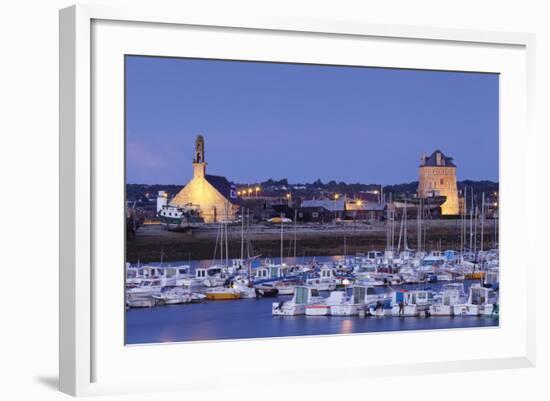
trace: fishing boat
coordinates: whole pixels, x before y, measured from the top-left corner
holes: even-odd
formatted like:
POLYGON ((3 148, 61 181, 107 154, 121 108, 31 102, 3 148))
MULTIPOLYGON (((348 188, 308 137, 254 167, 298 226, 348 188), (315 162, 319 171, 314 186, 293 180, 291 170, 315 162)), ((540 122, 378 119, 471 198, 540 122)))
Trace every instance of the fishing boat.
POLYGON ((216 288, 211 288, 205 291, 206 299, 211 300, 235 300, 241 298, 241 292, 237 289, 233 288, 221 287, 214 287, 216 288))
POLYGON ((322 299, 316 289, 304 286, 297 286, 292 299, 287 301, 275 302, 272 305, 272 315, 281 316, 305 315, 306 306, 317 303, 322 299))
POLYGON ((295 279, 284 279, 286 280, 277 281, 274 285, 275 287, 278 291, 278 295, 293 295, 295 290, 295 286, 299 285, 299 280, 295 279))
MULTIPOLYGON (((167 305, 182 304, 191 303, 195 299, 197 299, 197 297, 187 289, 180 287, 164 287, 159 294, 151 295, 158 305, 167 305)), ((204 297, 204 295, 200 294, 195 294, 200 296, 204 297)))
POLYGON ((363 286, 356 285, 351 288, 351 294, 347 297, 345 301, 338 304, 331 305, 330 314, 333 316, 353 316, 358 315, 360 311, 365 310, 366 306, 367 294, 367 287, 363 286))
POLYGON ((241 298, 255 298, 257 297, 255 289, 253 287, 249 285, 249 280, 246 279, 242 277, 238 277, 240 278, 234 279, 232 284, 232 288, 240 292, 241 298))
POLYGON ((129 295, 131 296, 127 296, 126 302, 126 306, 130 308, 150 308, 154 306, 156 302, 153 298, 149 297, 139 297, 133 296, 129 295))
POLYGON ((128 296, 137 297, 150 297, 156 294, 160 294, 163 286, 161 280, 156 278, 151 279, 142 279, 140 283, 136 287, 127 289, 126 292, 128 296))
POLYGON ((472 284, 469 289, 469 294, 467 303, 453 305, 453 312, 455 316, 470 316, 489 315, 493 313, 494 309, 494 305, 498 303, 496 293, 489 288, 484 287, 479 284, 472 284))
POLYGON ((440 298, 440 302, 434 303, 430 306, 429 311, 430 315, 435 316, 450 316, 454 315, 454 305, 460 304, 462 302, 464 295, 464 288, 463 284, 459 283, 453 283, 451 284, 447 284, 443 286, 440 298))
POLYGON ((181 207, 166 205, 165 204, 158 213, 158 217, 160 222, 166 229, 174 231, 200 227, 204 224, 204 220, 200 215, 199 206, 189 204, 181 207))
POLYGON ((199 284, 210 288, 217 287, 225 285, 231 277, 231 276, 227 271, 226 267, 222 265, 214 265, 207 268, 197 268, 195 271, 195 276, 194 280, 191 280, 186 284, 190 286, 199 284))
POLYGON ((323 316, 330 315, 332 306, 335 306, 343 304, 347 301, 346 293, 343 291, 334 291, 326 298, 317 303, 306 305, 305 310, 305 314, 309 316, 323 316))
POLYGON ((256 285, 254 286, 255 292, 257 298, 273 297, 277 297, 279 294, 279 292, 275 285, 271 283, 264 283, 262 284, 256 285))
POLYGON ((392 316, 411 317, 418 316, 422 313, 429 313, 430 299, 430 292, 426 290, 406 290, 400 289, 395 291, 393 297, 391 314, 392 316))
POLYGON ((338 279, 335 274, 333 269, 326 265, 321 268, 318 276, 307 278, 305 284, 318 290, 319 291, 331 291, 336 290, 337 286, 341 284, 341 280, 338 279))

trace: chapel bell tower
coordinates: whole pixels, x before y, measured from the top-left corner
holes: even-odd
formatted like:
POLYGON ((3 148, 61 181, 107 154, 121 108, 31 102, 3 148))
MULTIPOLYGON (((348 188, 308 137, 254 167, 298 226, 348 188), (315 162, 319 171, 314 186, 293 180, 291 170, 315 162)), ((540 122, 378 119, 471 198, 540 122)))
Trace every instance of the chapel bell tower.
POLYGON ((194 177, 199 178, 204 178, 207 162, 206 164, 205 160, 204 139, 202 135, 198 135, 195 144, 195 156, 193 161, 194 173, 194 177))

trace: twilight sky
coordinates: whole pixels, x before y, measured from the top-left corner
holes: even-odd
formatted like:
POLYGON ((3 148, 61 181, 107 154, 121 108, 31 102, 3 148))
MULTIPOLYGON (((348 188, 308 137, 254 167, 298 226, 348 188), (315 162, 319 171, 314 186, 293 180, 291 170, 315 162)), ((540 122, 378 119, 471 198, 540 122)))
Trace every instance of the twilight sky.
POLYGON ((243 183, 286 178, 292 183, 331 180, 362 183, 395 184, 417 180, 419 159, 423 153, 430 154, 437 148, 454 158, 459 179, 498 180, 499 75, 486 74, 343 67, 126 56, 126 119, 127 183, 185 184, 191 177, 194 141, 199 132, 204 138, 208 174, 224 175, 231 181, 243 183))

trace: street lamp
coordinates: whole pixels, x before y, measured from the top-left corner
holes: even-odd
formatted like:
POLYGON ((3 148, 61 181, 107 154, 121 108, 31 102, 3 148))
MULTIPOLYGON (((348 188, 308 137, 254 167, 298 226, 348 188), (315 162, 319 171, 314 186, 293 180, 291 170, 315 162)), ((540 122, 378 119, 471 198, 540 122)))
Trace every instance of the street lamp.
POLYGON ((248 195, 250 196, 252 194, 252 190, 250 187, 248 190, 248 195))
POLYGON ((339 198, 339 194, 336 193, 334 196, 334 207, 335 223, 337 219, 337 211, 336 202, 339 198))
POLYGON ((258 186, 256 186, 255 190, 256 194, 256 198, 258 195, 259 190, 260 192, 260 187, 258 186))

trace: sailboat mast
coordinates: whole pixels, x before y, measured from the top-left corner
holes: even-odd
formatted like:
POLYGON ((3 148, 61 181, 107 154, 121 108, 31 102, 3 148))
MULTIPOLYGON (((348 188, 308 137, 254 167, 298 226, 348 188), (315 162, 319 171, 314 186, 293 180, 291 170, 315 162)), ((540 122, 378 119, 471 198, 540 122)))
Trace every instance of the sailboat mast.
POLYGON ((386 207, 386 251, 389 251, 391 246, 390 241, 391 243, 390 236, 390 232, 391 228, 390 223, 391 225, 390 216, 390 208, 388 207, 386 207))
POLYGON ((422 227, 421 223, 422 215, 422 200, 420 197, 417 210, 417 251, 421 253, 422 243, 422 227))
POLYGON ((241 263, 243 262, 244 258, 244 214, 245 210, 244 208, 241 212, 241 251, 240 255, 241 263))
POLYGON ((404 219, 405 213, 403 213, 402 216, 400 224, 399 238, 398 241, 397 253, 399 253, 401 248, 401 242, 403 233, 404 219))
POLYGON ((247 253, 248 273, 248 277, 249 287, 252 287, 252 268, 251 263, 252 265, 252 261, 250 258, 250 214, 249 216, 250 211, 251 210, 247 209, 247 253))
POLYGON ((395 219, 396 213, 392 197, 392 193, 390 193, 391 214, 392 218, 391 227, 391 250, 394 251, 395 249, 395 219))
POLYGON ((297 241, 297 209, 295 209, 294 214, 294 250, 293 255, 295 263, 296 263, 296 259, 297 241))
POLYGON ((283 251, 283 246, 284 248, 283 241, 283 215, 281 212, 281 222, 280 241, 280 263, 282 266, 283 262, 283 256, 284 258, 283 251))
POLYGON ((481 226, 481 232, 480 247, 480 251, 483 252, 484 233, 484 229, 485 209, 485 194, 483 191, 482 196, 482 203, 481 218, 480 222, 481 226))
POLYGON ((474 216, 474 254, 476 253, 477 249, 477 231, 479 211, 477 204, 475 209, 474 216))
POLYGON ((223 254, 224 250, 223 241, 223 226, 221 221, 220 220, 219 229, 220 248, 220 265, 224 264, 223 263, 224 258, 223 254))
POLYGON ((473 247, 473 191, 471 187, 471 193, 470 212, 470 244, 469 248, 470 252, 472 251, 473 247))
POLYGON ((404 210, 404 250, 408 250, 407 235, 407 199, 405 199, 404 210))
POLYGON ((229 259, 228 254, 229 256, 228 249, 228 231, 227 229, 228 223, 226 219, 224 226, 225 226, 225 239, 226 255, 225 253, 226 259, 226 266, 229 266, 229 259))

